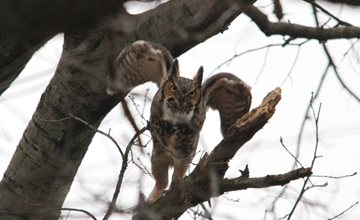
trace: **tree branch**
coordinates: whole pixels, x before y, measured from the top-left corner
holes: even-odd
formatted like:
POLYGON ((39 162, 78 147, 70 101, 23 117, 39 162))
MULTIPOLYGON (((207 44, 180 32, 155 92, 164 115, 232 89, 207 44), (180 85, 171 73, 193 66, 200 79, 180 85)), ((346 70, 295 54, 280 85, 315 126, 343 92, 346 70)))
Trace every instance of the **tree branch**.
MULTIPOLYGON (((229 24, 250 5, 257 0, 219 0, 195 1, 177 0, 168 2, 160 5, 156 8, 137 15, 128 15, 120 14, 117 19, 112 20, 107 26, 110 31, 114 42, 117 42, 125 35, 131 35, 135 36, 139 30, 148 29, 151 24, 152 29, 148 36, 141 39, 146 40, 151 40, 156 39, 155 41, 163 45, 172 52, 172 56, 177 57, 194 46, 204 41, 210 37, 226 30, 229 24), (135 30, 133 27, 137 27, 135 30)), ((139 39, 131 39, 131 42, 139 39)), ((117 46, 116 43, 112 47, 117 46)))
POLYGON ((255 6, 250 5, 245 12, 248 17, 254 21, 259 28, 266 36, 277 35, 289 36, 293 38, 301 38, 316 39, 321 41, 325 41, 330 39, 349 38, 360 38, 360 28, 352 26, 342 27, 327 28, 315 27, 310 27, 301 25, 282 22, 270 22, 265 14, 255 7, 255 6))
POLYGON ((321 0, 327 2, 342 4, 345 4, 357 6, 360 6, 360 0, 321 0))
POLYGON ((97 220, 95 216, 88 211, 82 209, 72 208, 64 208, 60 209, 63 211, 67 211, 71 212, 71 211, 84 213, 86 215, 92 219, 95 220, 97 220))
POLYGON ((15 39, 10 38, 2 33, 0 33, 0 96, 9 88, 12 82, 16 79, 27 63, 31 58, 34 52, 38 50, 42 45, 50 39, 50 37, 44 37, 43 39, 31 41, 15 39))
POLYGON ((242 190, 250 188, 264 188, 274 186, 282 186, 289 183, 291 181, 306 177, 311 175, 312 173, 311 168, 298 168, 300 169, 296 169, 284 174, 272 175, 268 175, 264 177, 252 178, 247 178, 241 177, 243 176, 233 179, 223 179, 220 183, 220 188, 221 186, 223 192, 233 191, 238 190, 242 190))

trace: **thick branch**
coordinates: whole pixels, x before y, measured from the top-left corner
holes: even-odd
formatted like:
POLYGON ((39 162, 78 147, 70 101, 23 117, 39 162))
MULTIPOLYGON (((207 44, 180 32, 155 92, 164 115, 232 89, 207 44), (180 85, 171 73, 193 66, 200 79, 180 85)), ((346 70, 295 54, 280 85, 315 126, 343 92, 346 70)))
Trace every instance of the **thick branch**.
POLYGON ((26 40, 14 39, 10 38, 6 35, 0 34, 0 95, 9 88, 11 83, 15 80, 32 56, 34 52, 40 48, 48 39, 47 37, 42 38, 44 39, 31 41, 26 40))
POLYGON ((254 134, 264 126, 272 116, 275 111, 275 108, 281 97, 281 89, 277 88, 266 96, 261 105, 245 115, 234 124, 230 129, 228 134, 214 149, 209 156, 205 155, 200 161, 192 173, 177 183, 161 198, 155 203, 146 207, 139 208, 139 212, 134 215, 134 219, 171 219, 179 216, 189 208, 209 199, 214 196, 218 196, 225 191, 221 188, 221 183, 225 183, 226 187, 228 182, 222 179, 228 167, 228 162, 243 145, 254 136, 254 134))
POLYGON ((0 27, 1 31, 9 36, 23 40, 35 39, 40 40, 45 36, 52 36, 60 32, 66 32, 89 28, 106 17, 113 15, 118 12, 125 0, 74 0, 70 1, 66 0, 55 0, 51 1, 35 0, 28 1, 16 0, 0 0, 0 27))
POLYGON ((278 35, 289 36, 293 38, 302 38, 315 39, 323 41, 331 39, 348 38, 360 38, 360 28, 352 26, 342 27, 326 28, 310 27, 301 25, 282 22, 270 22, 265 14, 258 9, 254 6, 249 6, 245 13, 250 19, 252 19, 263 33, 268 36, 274 35, 278 35))
POLYGON ((171 51, 173 56, 177 57, 199 43, 203 42, 210 37, 226 30, 229 24, 250 5, 257 0, 205 0, 197 1, 177 0, 175 1, 170 1, 161 5, 154 9, 138 15, 121 15, 107 26, 109 30, 113 31, 114 42, 118 42, 125 34, 136 36, 136 32, 140 30, 147 29, 151 26, 152 29, 149 35, 142 40, 151 40, 156 39, 155 41, 164 45, 171 51), (115 31, 120 34, 115 36, 115 31), (133 27, 137 27, 134 31, 133 27))

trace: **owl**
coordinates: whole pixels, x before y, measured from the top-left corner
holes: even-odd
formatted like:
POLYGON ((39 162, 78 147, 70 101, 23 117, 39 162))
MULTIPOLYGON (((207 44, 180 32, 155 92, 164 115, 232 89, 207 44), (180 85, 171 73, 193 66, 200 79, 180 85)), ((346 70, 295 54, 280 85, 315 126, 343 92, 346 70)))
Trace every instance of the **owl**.
POLYGON ((203 73, 203 69, 201 66, 192 80, 180 76, 178 63, 176 59, 172 66, 169 74, 163 81, 159 89, 154 96, 151 106, 150 125, 150 130, 153 140, 153 148, 151 158, 151 170, 156 182, 155 186, 150 195, 148 201, 151 203, 159 198, 168 184, 168 172, 169 166, 173 166, 174 170, 172 177, 172 183, 182 178, 189 166, 195 154, 199 138, 199 134, 202 128, 205 118, 206 108, 202 96, 201 86, 203 73))
POLYGON ((136 86, 148 81, 156 82, 159 87, 151 103, 149 126, 153 144, 151 159, 151 170, 155 181, 155 185, 148 198, 148 203, 153 203, 162 196, 169 183, 168 172, 170 167, 174 168, 170 185, 183 178, 196 153, 200 132, 203 126, 208 108, 218 110, 220 118, 222 135, 226 136, 230 127, 240 118, 249 111, 252 97, 249 86, 233 74, 229 73, 217 73, 202 83, 204 67, 199 68, 192 79, 180 77, 179 62, 173 59, 169 51, 163 46, 144 41, 137 41, 123 50, 116 61, 116 71, 108 77, 108 85, 107 90, 110 95, 119 92, 127 92, 136 86))
POLYGON ((155 179, 155 185, 148 198, 149 203, 152 203, 161 197, 168 184, 168 170, 171 165, 174 169, 171 180, 172 184, 183 178, 191 162, 195 155, 199 139, 200 132, 206 117, 206 112, 209 107, 215 109, 219 110, 221 122, 221 130, 223 135, 226 135, 228 130, 235 121, 249 111, 251 100, 250 88, 242 81, 234 75, 229 73, 219 73, 208 79, 202 85, 203 69, 201 66, 191 80, 180 76, 178 60, 175 60, 168 75, 164 79, 153 99, 151 107, 150 124, 150 130, 153 140, 153 146, 151 158, 151 168, 153 176, 155 179))

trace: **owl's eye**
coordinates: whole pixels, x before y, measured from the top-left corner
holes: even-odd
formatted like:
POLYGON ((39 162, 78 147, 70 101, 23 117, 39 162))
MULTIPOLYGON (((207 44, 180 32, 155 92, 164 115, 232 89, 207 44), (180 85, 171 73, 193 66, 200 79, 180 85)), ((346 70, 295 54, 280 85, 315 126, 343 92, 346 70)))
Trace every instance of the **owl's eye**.
POLYGON ((170 90, 173 92, 177 91, 177 87, 175 85, 171 84, 170 86, 170 90))
POLYGON ((197 93, 194 91, 192 91, 189 93, 188 94, 192 97, 197 93))

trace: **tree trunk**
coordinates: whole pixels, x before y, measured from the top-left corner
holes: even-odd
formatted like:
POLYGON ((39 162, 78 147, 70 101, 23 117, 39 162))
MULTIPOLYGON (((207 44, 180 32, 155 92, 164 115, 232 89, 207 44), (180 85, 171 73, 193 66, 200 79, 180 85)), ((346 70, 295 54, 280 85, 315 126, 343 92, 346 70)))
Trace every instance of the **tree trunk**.
POLYGON ((3 213, 8 212, 1 218, 10 219, 22 219, 22 214, 31 219, 58 219, 61 207, 70 187, 81 161, 95 132, 77 121, 69 117, 68 113, 84 118, 91 124, 97 127, 103 118, 117 102, 105 95, 105 84, 100 79, 104 79, 106 63, 104 59, 91 60, 95 64, 91 70, 79 69, 87 66, 83 55, 74 53, 78 45, 74 44, 74 39, 80 35, 66 35, 63 54, 54 77, 41 98, 38 106, 17 148, 0 185, 0 206, 3 213))

